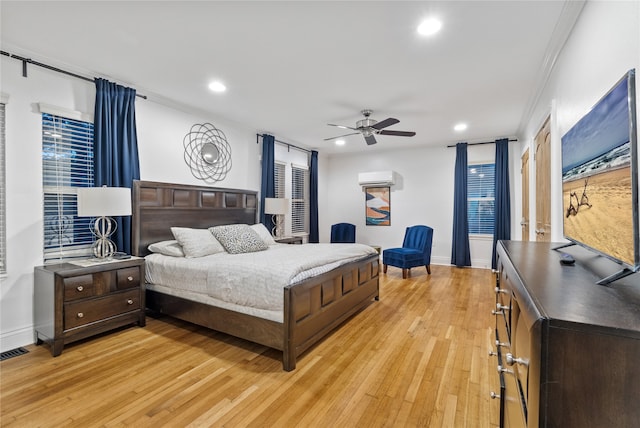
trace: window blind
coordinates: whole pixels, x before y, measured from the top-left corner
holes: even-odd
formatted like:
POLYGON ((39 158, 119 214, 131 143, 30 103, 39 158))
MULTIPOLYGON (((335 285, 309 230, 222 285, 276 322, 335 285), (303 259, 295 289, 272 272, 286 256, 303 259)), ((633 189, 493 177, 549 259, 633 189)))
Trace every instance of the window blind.
POLYGON ((285 198, 285 174, 286 164, 277 162, 273 165, 275 166, 274 170, 275 198, 285 198))
POLYGON ((6 258, 6 192, 5 163, 5 104, 0 102, 0 275, 7 273, 6 258))
POLYGON ((292 209, 292 234, 299 234, 308 233, 309 193, 309 171, 307 167, 292 165, 292 193, 291 197, 292 209))
POLYGON ((45 262, 76 257, 85 257, 91 254, 91 246, 93 239, 91 228, 92 219, 87 217, 78 217, 76 191, 78 187, 93 187, 93 144, 94 128, 93 123, 42 113, 42 135, 43 147, 42 152, 44 204, 44 258, 45 262))
POLYGON ((493 235, 494 231, 495 191, 495 164, 468 164, 467 187, 468 212, 469 234, 493 235))

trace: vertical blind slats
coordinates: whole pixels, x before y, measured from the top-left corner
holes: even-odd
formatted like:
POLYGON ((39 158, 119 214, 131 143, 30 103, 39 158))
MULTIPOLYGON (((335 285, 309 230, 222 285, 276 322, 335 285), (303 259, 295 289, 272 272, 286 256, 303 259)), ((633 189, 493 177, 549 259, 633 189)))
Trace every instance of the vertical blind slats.
POLYGON ((0 103, 0 274, 4 274, 7 272, 6 259, 6 193, 5 164, 5 104, 0 103))

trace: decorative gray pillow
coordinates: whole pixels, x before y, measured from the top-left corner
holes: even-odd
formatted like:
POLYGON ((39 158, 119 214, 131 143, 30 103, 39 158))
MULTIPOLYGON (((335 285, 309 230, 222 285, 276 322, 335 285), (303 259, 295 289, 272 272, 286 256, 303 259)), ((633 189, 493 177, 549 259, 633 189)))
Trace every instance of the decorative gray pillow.
POLYGON ((244 224, 235 224, 231 225, 217 226, 209 228, 213 235, 222 245, 229 254, 236 254, 260 251, 266 250, 268 247, 255 230, 248 225, 244 224))
POLYGON ((274 239, 265 226, 261 223, 258 223, 250 226, 253 230, 257 232, 260 237, 264 242, 268 246, 276 244, 275 240, 274 239))
POLYGON ((179 243, 175 240, 168 240, 150 244, 148 247, 149 251, 169 256, 178 257, 186 257, 179 243))
POLYGON ((196 258, 214 254, 224 252, 224 248, 210 232, 208 229, 197 229, 177 227, 172 227, 171 230, 178 243, 180 244, 184 253, 187 258, 196 258))

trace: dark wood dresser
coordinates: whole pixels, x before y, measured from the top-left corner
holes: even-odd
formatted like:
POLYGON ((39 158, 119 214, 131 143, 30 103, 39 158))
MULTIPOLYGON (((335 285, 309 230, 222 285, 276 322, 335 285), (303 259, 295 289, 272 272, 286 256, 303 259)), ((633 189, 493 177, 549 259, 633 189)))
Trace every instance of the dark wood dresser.
POLYGON ((498 269, 496 293, 496 307, 493 311, 496 320, 494 353, 501 391, 492 394, 500 403, 501 427, 640 427, 640 272, 606 286, 596 285, 597 281, 619 270, 619 266, 607 259, 576 246, 561 250, 573 255, 576 265, 560 265, 560 252, 552 250, 558 244, 535 242, 501 241, 498 245, 498 269))
POLYGON ((44 341, 51 345, 51 352, 54 357, 60 355, 64 345, 82 339, 122 326, 134 323, 145 326, 144 258, 133 258, 128 260, 110 262, 84 267, 68 263, 42 266, 34 268, 34 314, 36 343, 40 344, 44 341))

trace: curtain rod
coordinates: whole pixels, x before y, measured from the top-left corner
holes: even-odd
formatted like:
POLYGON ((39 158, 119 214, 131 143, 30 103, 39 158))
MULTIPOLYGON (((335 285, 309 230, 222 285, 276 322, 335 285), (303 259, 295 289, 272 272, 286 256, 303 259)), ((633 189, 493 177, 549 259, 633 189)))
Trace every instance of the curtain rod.
MULTIPOLYGON (((489 144, 493 144, 496 142, 494 141, 488 141, 486 142, 468 143, 466 144, 469 145, 478 145, 489 144)), ((515 139, 510 139, 507 141, 512 142, 516 142, 519 140, 515 139)), ((454 145, 447 145, 448 148, 455 147, 456 147, 456 144, 452 144, 454 145)))
MULTIPOLYGON (((286 145, 288 149, 292 148, 309 153, 311 153, 311 150, 299 147, 295 145, 278 140, 274 138, 274 141, 282 145, 286 145)), ((265 135, 261 134, 256 134, 256 143, 259 144, 259 137, 263 137, 265 135)))
MULTIPOLYGON (((63 74, 71 76, 85 81, 94 82, 94 78, 90 78, 67 71, 53 66, 35 61, 29 58, 22 57, 5 51, 0 51, 2 55, 18 60, 22 62, 22 76, 26 78, 27 76, 27 64, 31 64, 50 70, 63 74)), ((136 96, 147 100, 147 96, 136 93, 136 96)))

